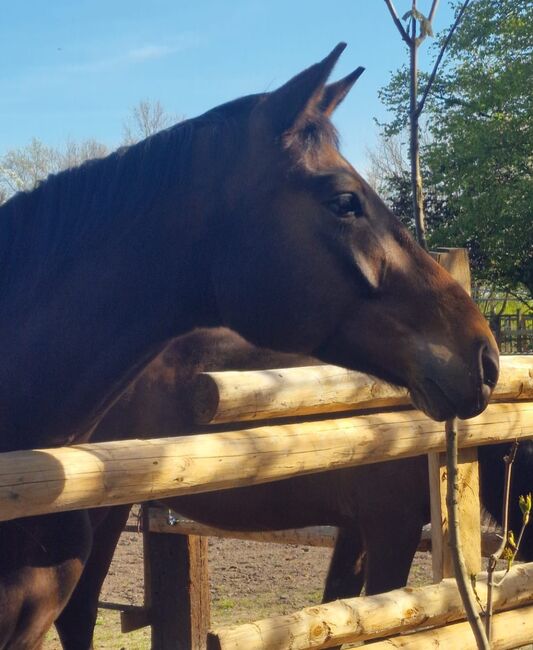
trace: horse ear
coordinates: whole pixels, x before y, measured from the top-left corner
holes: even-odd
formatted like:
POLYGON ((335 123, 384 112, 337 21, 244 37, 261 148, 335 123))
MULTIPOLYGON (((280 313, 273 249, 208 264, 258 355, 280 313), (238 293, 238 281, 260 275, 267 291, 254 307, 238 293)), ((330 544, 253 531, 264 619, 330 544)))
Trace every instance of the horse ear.
POLYGON ((311 103, 319 101, 325 83, 341 53, 346 47, 346 43, 339 43, 328 56, 318 63, 308 68, 268 95, 261 109, 268 118, 277 134, 281 134, 291 129, 311 103))
POLYGON ((319 104, 319 108, 325 115, 330 116, 341 102, 342 102, 359 77, 364 71, 365 67, 358 67, 357 69, 342 79, 326 86, 319 104))

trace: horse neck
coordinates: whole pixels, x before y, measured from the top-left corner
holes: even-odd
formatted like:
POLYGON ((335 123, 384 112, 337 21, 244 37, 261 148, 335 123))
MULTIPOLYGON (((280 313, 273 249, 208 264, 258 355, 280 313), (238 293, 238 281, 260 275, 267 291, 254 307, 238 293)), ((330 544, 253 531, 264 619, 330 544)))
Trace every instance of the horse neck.
MULTIPOLYGON (((83 238, 69 242, 68 263, 65 272, 43 277, 38 282, 26 271, 10 291, 4 292, 2 303, 3 322, 0 333, 2 364, 0 371, 0 451, 67 443, 85 438, 105 411, 151 359, 159 353, 169 338, 183 334, 196 326, 210 325, 213 317, 209 296, 208 263, 198 253, 198 233, 189 236, 181 215, 183 208, 177 192, 158 199, 143 211, 127 215, 127 225, 118 220, 105 226, 105 238, 92 238, 90 247, 83 238)), ((39 263, 40 269, 62 269, 52 252, 45 264, 39 263)), ((134 180, 142 183, 141 175, 134 180)), ((143 187, 136 190, 142 195, 143 187)))

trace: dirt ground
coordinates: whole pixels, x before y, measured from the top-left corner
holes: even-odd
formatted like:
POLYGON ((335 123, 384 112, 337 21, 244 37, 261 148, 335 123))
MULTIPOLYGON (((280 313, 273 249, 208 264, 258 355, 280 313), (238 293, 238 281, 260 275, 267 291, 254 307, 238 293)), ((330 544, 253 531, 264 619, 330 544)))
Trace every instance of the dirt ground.
MULTIPOLYGON (((268 544, 258 542, 209 538, 209 561, 212 600, 211 627, 241 623, 277 614, 285 614, 312 604, 319 603, 331 553, 331 549, 292 545, 268 544)), ((119 604, 142 605, 143 599, 142 535, 126 532, 122 536, 110 571, 104 586, 101 600, 108 603, 119 604)), ((95 650, 146 650, 150 648, 148 628, 126 635, 120 633, 119 612, 101 609, 95 635, 95 650)), ((431 573, 431 555, 424 553, 418 554, 412 569, 410 583, 418 585, 429 582, 431 573)), ((50 635, 44 650, 60 650, 60 645, 55 635, 50 635)))

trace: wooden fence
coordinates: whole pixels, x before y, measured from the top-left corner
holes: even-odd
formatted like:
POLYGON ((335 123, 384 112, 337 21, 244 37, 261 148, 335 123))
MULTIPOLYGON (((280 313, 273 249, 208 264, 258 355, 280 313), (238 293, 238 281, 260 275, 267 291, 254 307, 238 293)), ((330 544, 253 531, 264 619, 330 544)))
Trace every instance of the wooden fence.
MULTIPOLYGON (((198 380, 196 412, 202 421, 237 422, 230 430, 175 438, 89 444, 65 448, 15 452, 0 455, 0 520, 72 509, 126 503, 254 484, 307 473, 423 454, 432 452, 437 486, 432 495, 432 530, 436 575, 448 576, 446 544, 443 540, 438 453, 445 449, 444 427, 416 411, 407 409, 407 395, 371 378, 327 365, 314 368, 238 373, 213 373, 198 380), (264 419, 284 417, 278 425, 264 419), (324 416, 332 411, 343 417, 324 416), (249 425, 260 419, 260 426, 249 425)), ((445 580, 434 586, 393 592, 380 596, 349 599, 246 625, 212 631, 208 638, 208 648, 260 650, 319 648, 347 642, 386 638, 405 630, 434 627, 389 641, 388 647, 426 648, 441 642, 441 647, 472 647, 468 631, 460 621, 463 615, 453 582, 445 580)), ((124 614, 126 629, 152 624, 153 650, 197 650, 205 648, 208 622, 208 598, 205 536, 146 533, 147 600, 144 608, 124 614)), ((492 403, 483 414, 459 424, 459 446, 470 448, 503 440, 533 437, 533 370, 530 358, 503 358, 501 378, 492 403)), ((533 565, 521 565, 504 583, 495 598, 495 609, 513 609, 495 616, 495 638, 499 648, 510 648, 533 639, 533 565)), ((470 471, 473 465, 469 456, 462 502, 468 546, 474 549, 471 567, 480 559, 479 503, 470 471)), ((483 592, 483 576, 478 577, 479 592, 483 592)))
POLYGON ((519 310, 517 313, 509 315, 498 315, 492 314, 489 319, 490 324, 502 354, 533 354, 533 314, 522 314, 519 310))

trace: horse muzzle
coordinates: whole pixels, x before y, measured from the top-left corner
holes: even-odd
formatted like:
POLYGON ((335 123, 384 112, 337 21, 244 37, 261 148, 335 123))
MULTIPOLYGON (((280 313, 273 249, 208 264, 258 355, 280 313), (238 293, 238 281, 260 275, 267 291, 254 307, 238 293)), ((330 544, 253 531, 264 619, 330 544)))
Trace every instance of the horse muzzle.
POLYGON ((452 417, 467 419, 480 414, 486 407, 498 380, 499 368, 499 354, 492 340, 486 339, 475 344, 470 363, 466 363, 458 356, 436 346, 425 358, 421 365, 423 371, 421 377, 409 386, 414 405, 434 420, 443 421, 452 417))

